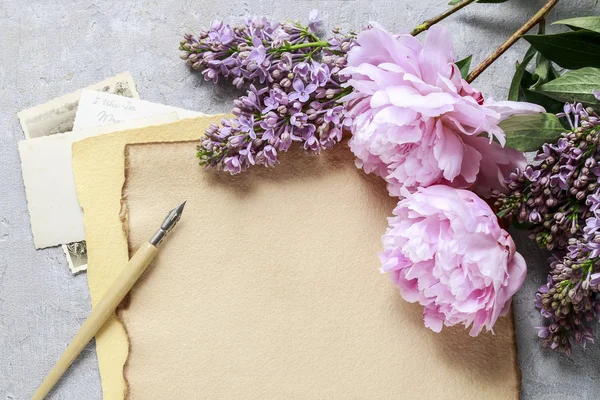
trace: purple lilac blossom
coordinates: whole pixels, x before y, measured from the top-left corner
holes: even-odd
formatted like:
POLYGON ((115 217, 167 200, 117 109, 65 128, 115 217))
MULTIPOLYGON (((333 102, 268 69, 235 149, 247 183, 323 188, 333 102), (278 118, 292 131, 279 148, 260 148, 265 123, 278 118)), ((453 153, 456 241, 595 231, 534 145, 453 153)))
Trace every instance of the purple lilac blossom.
POLYGON ((539 164, 527 166, 523 171, 515 170, 508 176, 507 185, 511 191, 509 194, 493 193, 496 198, 495 207, 501 217, 512 215, 520 223, 534 224, 532 236, 540 247, 550 250, 562 250, 567 248, 569 239, 580 236, 586 220, 598 206, 597 191, 599 187, 600 168, 597 167, 600 155, 598 151, 599 137, 597 128, 600 124, 598 116, 593 110, 584 108, 579 104, 565 105, 565 112, 558 115, 567 120, 574 127, 565 133, 554 143, 545 143, 534 158, 539 164), (591 195, 591 203, 587 207, 586 202, 591 195))
POLYGON ((201 34, 197 38, 187 35, 181 46, 186 58, 193 68, 201 70, 206 79, 218 80, 220 76, 231 80, 236 87, 248 86, 247 94, 234 101, 233 118, 222 121, 220 126, 214 125, 208 128, 198 148, 198 156, 202 165, 236 174, 244 171, 252 165, 273 166, 277 164, 279 153, 287 151, 294 141, 308 151, 316 154, 325 149, 330 149, 342 139, 342 132, 351 123, 339 101, 351 90, 342 87, 345 77, 338 72, 346 65, 346 54, 354 44, 354 33, 343 35, 336 29, 332 38, 322 41, 314 35, 309 27, 289 23, 279 24, 262 18, 247 21, 243 27, 232 28, 236 37, 226 45, 222 41, 226 25, 219 22, 213 24, 210 30, 201 34))
POLYGON ((317 13, 311 12, 309 26, 303 26, 297 23, 288 22, 282 23, 271 21, 264 17, 248 18, 241 26, 232 26, 221 21, 214 21, 209 29, 203 30, 196 36, 187 33, 179 45, 183 53, 181 57, 194 69, 200 70, 207 81, 217 82, 221 77, 230 80, 236 87, 241 88, 251 83, 262 84, 274 82, 293 65, 306 64, 306 62, 298 62, 301 55, 309 54, 314 48, 308 47, 300 51, 285 52, 287 48, 312 43, 322 43, 312 29, 322 25, 317 13))
POLYGON ((538 334, 544 346, 571 354, 573 342, 583 346, 594 341, 592 322, 600 318, 600 180, 599 117, 592 109, 586 109, 580 104, 566 104, 560 116, 566 120, 571 129, 563 134, 555 143, 544 144, 534 159, 540 164, 526 166, 524 171, 513 171, 507 182, 511 191, 508 195, 497 193, 495 207, 500 217, 511 216, 519 222, 533 226, 531 237, 536 240, 539 246, 553 251, 547 283, 539 287, 536 297, 536 305, 544 319, 544 325, 538 328, 538 334))

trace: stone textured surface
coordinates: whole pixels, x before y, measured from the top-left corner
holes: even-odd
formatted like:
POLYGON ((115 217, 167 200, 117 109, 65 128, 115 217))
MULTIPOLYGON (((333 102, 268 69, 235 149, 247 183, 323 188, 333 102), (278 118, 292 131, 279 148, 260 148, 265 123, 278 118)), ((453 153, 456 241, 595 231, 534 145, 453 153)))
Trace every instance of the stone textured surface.
MULTIPOLYGON (((214 0, 135 1, 131 0, 88 1, 1 0, 0 5, 0 399, 28 399, 90 311, 90 304, 85 274, 71 276, 61 249, 34 251, 16 143, 23 138, 16 115, 18 111, 126 70, 131 70, 143 99, 211 113, 229 111, 235 93, 223 87, 204 83, 179 61, 178 42, 183 32, 196 30, 214 18, 238 19, 246 15, 266 14, 278 18, 303 19, 311 8, 318 8, 328 15, 330 23, 347 28, 358 28, 367 21, 375 20, 392 30, 408 29, 445 9, 447 0, 337 0, 333 1, 281 0, 232 1, 214 0)), ((600 388, 600 349, 595 345, 585 351, 575 350, 572 359, 540 349, 534 328, 541 321, 532 304, 536 286, 545 280, 546 256, 519 233, 516 239, 529 264, 530 272, 526 283, 515 300, 520 365, 523 373, 523 399, 593 399, 600 388)), ((453 32, 457 55, 461 57, 473 53, 475 62, 479 62, 543 4, 544 0, 512 0, 504 4, 472 5, 443 23, 453 32)), ((54 399, 100 399, 101 394, 94 348, 91 344, 52 393, 54 399)), ((486 94, 502 100, 506 96, 514 64, 524 52, 527 44, 519 43, 477 80, 476 85, 486 94)), ((552 14, 553 19, 594 13, 593 0, 561 1, 552 14)))

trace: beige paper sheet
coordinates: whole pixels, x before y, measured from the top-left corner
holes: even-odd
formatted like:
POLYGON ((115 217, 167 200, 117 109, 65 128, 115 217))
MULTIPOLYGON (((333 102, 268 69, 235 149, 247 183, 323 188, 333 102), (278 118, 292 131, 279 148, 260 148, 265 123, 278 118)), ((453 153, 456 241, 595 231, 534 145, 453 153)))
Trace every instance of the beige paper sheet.
POLYGON ((355 167, 350 152, 340 147, 317 158, 301 153, 287 154, 275 169, 256 168, 235 177, 199 169, 193 156, 195 143, 127 145, 124 199, 131 252, 150 237, 167 211, 187 199, 183 218, 153 264, 131 292, 129 305, 120 312, 130 339, 130 354, 124 371, 132 399, 275 399, 515 399, 519 397, 520 377, 517 365, 512 318, 500 319, 495 336, 489 333, 473 339, 459 326, 437 335, 423 326, 421 306, 404 302, 386 275, 379 274, 377 257, 381 237, 396 201, 388 197, 383 182, 366 176, 355 167))
MULTIPOLYGON (((162 142, 181 140, 190 140, 199 138, 210 123, 217 122, 226 115, 220 115, 181 121, 165 125, 112 133, 80 141, 73 145, 73 169, 79 201, 84 211, 88 250, 88 282, 91 294, 92 306, 96 305, 122 267, 128 261, 127 242, 119 217, 121 193, 124 180, 124 148, 127 143, 162 142)), ((128 347, 127 335, 117 318, 111 318, 96 337, 96 347, 101 377, 104 400, 119 400, 125 397, 126 385, 123 376, 123 366, 127 357, 128 347)))

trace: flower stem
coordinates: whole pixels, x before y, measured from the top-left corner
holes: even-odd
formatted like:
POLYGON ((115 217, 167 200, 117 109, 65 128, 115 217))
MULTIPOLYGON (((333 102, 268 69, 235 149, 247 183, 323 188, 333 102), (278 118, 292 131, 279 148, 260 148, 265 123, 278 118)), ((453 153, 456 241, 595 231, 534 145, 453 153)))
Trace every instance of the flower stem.
POLYGON ((279 49, 275 49, 275 51, 280 52, 285 51, 289 51, 306 48, 316 47, 316 48, 329 46, 329 42, 327 41, 317 41, 315 42, 311 42, 303 43, 295 45, 283 46, 279 49))
POLYGON ((489 56, 483 61, 470 73, 466 79, 469 83, 474 80, 495 61, 526 33, 537 24, 544 20, 547 13, 557 4, 559 0, 549 0, 536 14, 512 35, 499 47, 489 56))
POLYGON ((468 5, 476 1, 477 0, 464 0, 450 8, 441 14, 431 19, 425 21, 410 32, 411 35, 414 36, 418 35, 418 34, 427 30, 432 26, 458 11, 468 5))

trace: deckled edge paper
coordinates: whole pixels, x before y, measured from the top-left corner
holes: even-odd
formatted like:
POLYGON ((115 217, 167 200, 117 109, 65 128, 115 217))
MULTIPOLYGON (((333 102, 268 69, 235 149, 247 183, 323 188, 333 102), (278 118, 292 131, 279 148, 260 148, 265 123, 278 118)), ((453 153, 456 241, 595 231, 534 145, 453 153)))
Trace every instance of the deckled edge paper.
MULTIPOLYGON (((87 139, 73 144, 73 167, 78 197, 83 210, 88 242, 88 270, 87 274, 92 303, 95 306, 128 259, 127 238, 123 232, 119 215, 121 208, 121 192, 124 181, 124 146, 129 143, 164 142, 199 139, 210 124, 218 122, 230 115, 217 115, 185 120, 166 125, 113 133, 87 139)), ((119 400, 125 397, 126 385, 123 375, 123 366, 127 358, 128 348, 127 336, 120 322, 113 315, 96 336, 96 345, 104 399, 109 400, 119 400)))
POLYGON ((38 249, 86 240, 83 213, 78 202, 72 168, 72 143, 85 138, 117 131, 137 128, 178 121, 177 113, 171 113, 143 119, 129 121, 72 132, 41 137, 20 141, 18 145, 21 161, 21 167, 22 171, 35 246, 38 249))
MULTIPOLYGON (((73 128, 73 124, 80 96, 83 88, 71 93, 66 94, 42 104, 21 111, 17 114, 26 139, 71 131, 73 128), (47 128, 48 123, 52 125, 49 132, 47 128)), ((125 96, 126 95, 139 99, 139 94, 137 91, 134 80, 129 72, 125 72, 89 86, 86 88, 94 90, 113 93, 125 96)))
POLYGON ((187 202, 184 218, 145 275, 132 290, 130 304, 120 312, 130 336, 130 351, 125 373, 132 398, 274 398, 392 398, 415 399, 434 398, 497 399, 518 398, 520 379, 516 354, 512 316, 498 320, 495 335, 487 333, 471 339, 464 327, 445 328, 438 335, 423 326, 421 306, 404 302, 387 277, 378 273, 377 254, 386 219, 396 202, 387 196, 383 183, 366 176, 354 167, 350 152, 341 148, 314 159, 296 149, 282 156, 276 169, 255 168, 235 177, 198 170, 192 157, 194 142, 128 144, 124 193, 130 252, 154 233, 157 215, 185 198, 187 202))

